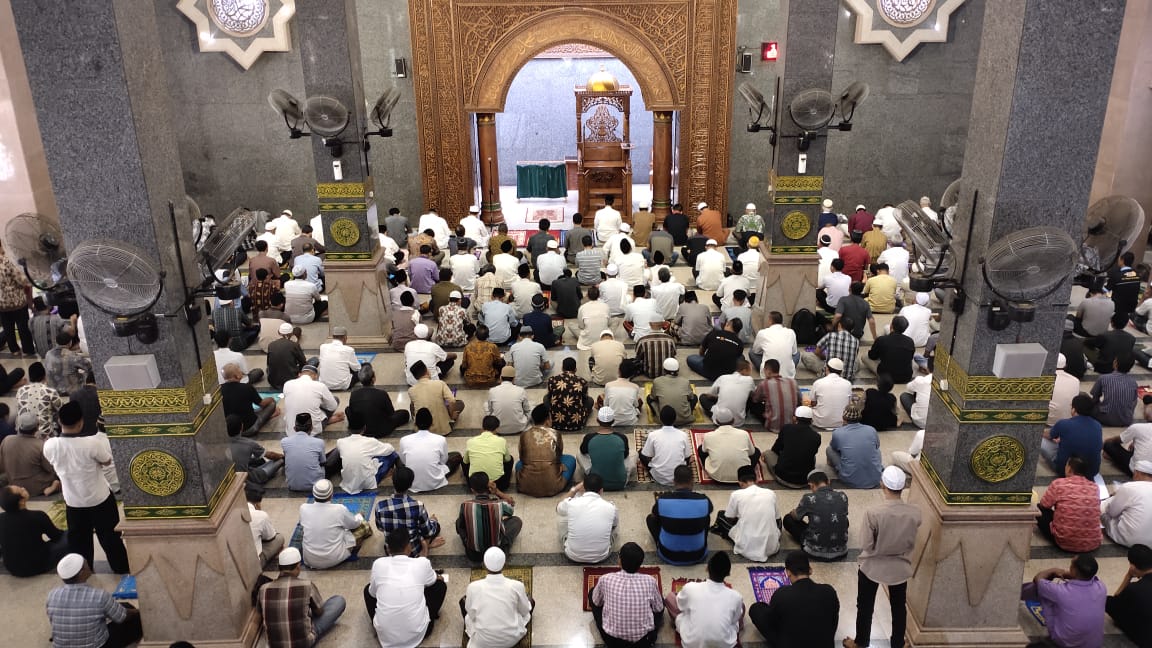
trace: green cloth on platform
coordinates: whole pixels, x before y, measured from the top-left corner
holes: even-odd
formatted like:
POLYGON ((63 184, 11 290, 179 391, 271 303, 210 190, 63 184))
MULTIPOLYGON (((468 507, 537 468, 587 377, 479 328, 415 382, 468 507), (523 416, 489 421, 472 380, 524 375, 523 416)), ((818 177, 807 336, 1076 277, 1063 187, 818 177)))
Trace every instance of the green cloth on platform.
POLYGON ((567 198, 566 171, 566 166, 563 162, 554 164, 517 164, 517 198, 567 198))

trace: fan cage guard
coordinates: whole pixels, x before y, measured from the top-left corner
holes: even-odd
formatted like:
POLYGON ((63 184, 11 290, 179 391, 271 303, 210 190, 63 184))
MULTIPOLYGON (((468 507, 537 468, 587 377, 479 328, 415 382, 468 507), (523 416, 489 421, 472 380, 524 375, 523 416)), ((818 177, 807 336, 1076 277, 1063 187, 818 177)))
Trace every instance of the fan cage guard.
POLYGON ((810 89, 801 92, 795 96, 789 105, 789 114, 794 123, 802 129, 809 131, 819 130, 827 126, 831 121, 835 113, 836 104, 830 92, 820 89, 810 89))
POLYGON ((158 300, 162 290, 162 274, 153 261, 149 259, 146 252, 131 244, 119 241, 101 239, 87 241, 76 247, 69 258, 68 269, 69 277, 78 293, 95 306, 108 314, 125 317, 139 314, 152 308, 158 300))
POLYGON ((1067 280, 1079 258, 1078 246, 1065 231, 1051 227, 1032 227, 1012 233, 1000 239, 989 248, 981 264, 983 277, 990 290, 998 297, 1009 302, 1031 302, 1051 294, 1067 280))
POLYGON ((1095 264, 1086 257, 1082 257, 1087 267, 1095 273, 1105 272, 1113 266, 1123 253, 1131 248, 1144 230, 1145 214, 1139 202, 1127 196, 1108 196, 1098 201, 1090 206, 1086 218, 1086 228, 1102 225, 1106 226, 1104 231, 1096 234, 1086 233, 1083 244, 1096 252, 1095 264))
POLYGON ((305 120, 311 128, 312 132, 325 138, 331 138, 340 135, 348 126, 350 119, 349 111, 339 100, 326 96, 316 96, 306 99, 304 110, 305 120))
POLYGON ((38 285, 49 285, 53 283, 51 266, 66 257, 64 248, 62 231, 54 224, 40 215, 32 213, 23 213, 12 219, 5 228, 5 245, 17 258, 25 260, 27 272, 38 285), (56 249, 51 250, 43 245, 43 240, 46 235, 55 241, 56 249))
POLYGON ((907 240, 911 241, 918 257, 923 259, 922 266, 929 270, 939 268, 935 273, 925 276, 939 276, 951 271, 955 264, 954 252, 951 247, 949 236, 921 210, 918 204, 911 201, 906 201, 897 206, 895 216, 907 240))
POLYGON ((205 241, 200 252, 201 268, 206 277, 212 276, 216 269, 223 268, 226 263, 232 259, 234 253, 253 229, 257 218, 253 212, 241 208, 234 211, 226 217, 217 226, 205 241))

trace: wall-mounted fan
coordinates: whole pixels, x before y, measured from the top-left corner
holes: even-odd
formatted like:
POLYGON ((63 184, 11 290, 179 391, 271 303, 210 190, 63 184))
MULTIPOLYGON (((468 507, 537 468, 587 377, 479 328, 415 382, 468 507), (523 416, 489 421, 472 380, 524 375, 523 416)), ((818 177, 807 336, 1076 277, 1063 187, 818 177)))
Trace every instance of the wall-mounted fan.
POLYGON ((1035 302, 1052 293, 1068 278, 1079 258, 1078 245, 1065 231, 1051 227, 1033 227, 1014 232, 996 241, 987 251, 981 263, 984 280, 996 298, 989 309, 988 326, 994 330, 1002 330, 1014 322, 1028 322, 1034 320, 1036 308, 1035 302))
POLYGON ((803 152, 808 149, 812 140, 831 122, 835 113, 836 105, 830 92, 822 89, 809 89, 799 93, 793 98, 788 107, 790 118, 803 131, 799 138, 798 149, 803 152))
POLYGON ((906 200, 895 208, 894 215, 901 228, 905 241, 911 244, 912 269, 909 275, 909 287, 913 292, 928 292, 938 287, 960 288, 953 272, 959 267, 951 239, 941 227, 921 210, 918 203, 906 200))
POLYGON ((39 214, 25 213, 17 216, 7 223, 4 236, 5 244, 16 259, 16 263, 23 269, 29 281, 38 289, 44 292, 45 302, 50 306, 57 306, 62 316, 66 317, 75 312, 76 298, 74 289, 67 277, 67 261, 62 232, 56 223, 39 214))
POLYGON ((961 183, 961 179, 957 179, 948 185, 941 197, 939 204, 939 208, 941 216, 941 224, 947 234, 951 236, 955 215, 958 205, 960 195, 961 183))
POLYGON ((1098 276, 1104 274, 1116 264, 1122 254, 1132 247, 1144 231, 1145 217, 1142 207, 1136 200, 1123 196, 1110 196, 1097 201, 1089 207, 1085 225, 1085 234, 1081 247, 1081 257, 1078 267, 1079 272, 1098 276))
POLYGON ((771 133, 770 144, 775 145, 776 131, 773 123, 775 98, 766 98, 764 94, 747 82, 742 82, 738 88, 738 92, 747 103, 751 121, 747 124, 747 131, 755 133, 763 130, 771 133))
POLYGON ((275 89, 268 96, 268 103, 283 119, 289 130, 289 139, 297 139, 307 135, 320 136, 333 157, 342 157, 344 144, 359 144, 364 152, 370 149, 367 138, 371 136, 391 137, 390 116, 400 97, 400 91, 392 86, 379 97, 370 113, 370 117, 379 130, 365 132, 362 137, 347 141, 340 138, 354 118, 348 108, 336 98, 321 95, 306 98, 303 104, 285 90, 275 89), (311 128, 310 132, 303 130, 305 126, 311 128))
POLYGON ((140 342, 150 345, 158 339, 158 328, 156 316, 151 311, 162 294, 164 274, 146 252, 133 245, 120 241, 97 239, 83 242, 73 250, 68 262, 68 274, 78 293, 99 310, 112 315, 115 334, 120 337, 135 335, 140 342))
POLYGON ((385 91, 377 100, 369 114, 371 121, 377 126, 378 130, 366 133, 366 135, 374 135, 382 137, 392 137, 392 129, 390 126, 390 120, 392 112, 399 101, 401 94, 398 88, 392 86, 385 91))
POLYGON ((846 131, 851 130, 852 125, 851 121, 854 115, 855 110, 869 95, 869 87, 866 83, 859 81, 855 81, 848 85, 840 95, 837 106, 841 116, 841 120, 837 128, 846 131))
MULTIPOLYGON (((205 241, 198 255, 198 264, 205 283, 209 285, 214 281, 218 271, 224 270, 230 278, 235 269, 246 260, 247 256, 243 248, 243 242, 254 229, 256 218, 255 214, 245 208, 238 208, 223 219, 205 241)), ((220 299, 235 299, 240 297, 241 287, 237 281, 219 282, 215 292, 220 299)))
POLYGON ((268 95, 268 102, 275 111, 282 116, 289 129, 291 139, 296 139, 311 134, 303 131, 301 127, 306 125, 304 121, 303 107, 297 99, 285 90, 275 89, 268 95))

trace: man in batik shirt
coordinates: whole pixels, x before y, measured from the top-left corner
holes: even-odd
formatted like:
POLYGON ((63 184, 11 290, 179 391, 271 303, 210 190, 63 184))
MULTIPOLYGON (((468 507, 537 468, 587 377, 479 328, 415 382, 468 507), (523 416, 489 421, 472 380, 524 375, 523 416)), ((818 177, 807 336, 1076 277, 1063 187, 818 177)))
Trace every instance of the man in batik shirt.
POLYGON ((437 329, 432 336, 432 341, 442 347, 463 347, 467 341, 468 330, 472 325, 465 310, 461 305, 462 294, 454 289, 449 296, 449 303, 439 308, 437 329))
POLYGON ((592 409, 593 400, 588 394, 588 381, 576 374, 576 359, 568 356, 562 362, 562 373, 548 378, 545 403, 549 406, 553 428, 559 431, 575 432, 583 430, 592 409))

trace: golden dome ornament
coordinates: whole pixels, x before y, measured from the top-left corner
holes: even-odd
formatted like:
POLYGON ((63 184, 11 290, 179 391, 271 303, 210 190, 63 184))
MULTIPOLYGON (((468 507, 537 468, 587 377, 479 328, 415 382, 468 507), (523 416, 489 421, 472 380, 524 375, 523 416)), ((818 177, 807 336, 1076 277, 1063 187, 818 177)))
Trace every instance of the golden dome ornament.
POLYGON ((605 65, 601 64, 599 70, 590 77, 586 85, 587 91, 594 92, 616 92, 620 90, 620 85, 616 77, 606 70, 605 65))

